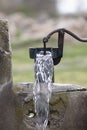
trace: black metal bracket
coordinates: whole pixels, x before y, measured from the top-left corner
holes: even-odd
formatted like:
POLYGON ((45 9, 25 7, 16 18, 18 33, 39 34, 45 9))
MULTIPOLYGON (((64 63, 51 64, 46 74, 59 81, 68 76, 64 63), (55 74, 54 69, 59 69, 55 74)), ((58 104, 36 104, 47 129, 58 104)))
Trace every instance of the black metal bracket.
POLYGON ((64 39, 64 34, 66 33, 70 35, 77 40, 81 42, 87 42, 87 38, 81 38, 75 34, 68 30, 64 28, 60 28, 60 29, 55 30, 50 33, 45 37, 43 39, 43 44, 44 44, 43 48, 30 48, 29 53, 30 51, 30 58, 36 59, 34 58, 36 58, 36 54, 40 52, 40 51, 44 51, 44 56, 46 53, 46 51, 50 51, 52 53, 52 57, 53 59, 54 65, 56 65, 60 63, 62 56, 63 58, 63 53, 64 39), (54 33, 58 33, 58 48, 46 48, 46 44, 49 40, 53 34, 56 34, 54 33))

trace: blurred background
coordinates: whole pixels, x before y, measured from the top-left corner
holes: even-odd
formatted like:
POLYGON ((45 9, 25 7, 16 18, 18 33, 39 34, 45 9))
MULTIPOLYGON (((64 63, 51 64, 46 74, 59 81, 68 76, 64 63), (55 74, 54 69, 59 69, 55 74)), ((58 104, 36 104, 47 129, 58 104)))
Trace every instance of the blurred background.
MULTIPOLYGON (((42 38, 44 37, 50 32, 55 29, 62 28, 60 27, 65 28, 75 33, 81 37, 87 37, 87 1, 85 0, 0 0, 0 16, 1 20, 3 18, 8 19, 9 23, 10 39, 11 44, 13 53, 13 76, 14 82, 34 82, 34 61, 29 58, 29 48, 32 47, 41 47, 43 46, 42 42, 42 38)), ((55 82, 60 83, 69 83, 81 85, 86 86, 87 84, 87 43, 80 43, 71 37, 67 35, 65 37, 64 51, 64 55, 60 64, 56 66, 55 67, 55 82)), ((48 45, 54 47, 58 46, 57 45, 57 38, 55 34, 52 39, 50 41, 48 45)))

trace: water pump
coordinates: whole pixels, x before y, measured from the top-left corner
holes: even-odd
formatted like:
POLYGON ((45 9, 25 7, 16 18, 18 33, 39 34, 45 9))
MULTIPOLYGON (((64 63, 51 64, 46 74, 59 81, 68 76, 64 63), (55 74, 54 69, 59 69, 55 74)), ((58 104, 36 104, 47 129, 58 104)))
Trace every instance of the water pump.
POLYGON ((81 42, 87 42, 87 38, 81 38, 72 32, 64 28, 60 28, 60 29, 55 30, 50 33, 45 37, 43 39, 43 48, 30 48, 29 50, 30 58, 35 59, 36 59, 36 54, 40 52, 40 51, 44 51, 44 56, 46 53, 46 51, 50 51, 52 54, 53 61, 54 65, 56 65, 60 63, 62 56, 63 58, 63 53, 64 39, 64 34, 66 33, 70 35, 77 40, 81 42), (47 48, 46 45, 49 40, 53 34, 56 34, 54 33, 58 33, 58 48, 47 48))

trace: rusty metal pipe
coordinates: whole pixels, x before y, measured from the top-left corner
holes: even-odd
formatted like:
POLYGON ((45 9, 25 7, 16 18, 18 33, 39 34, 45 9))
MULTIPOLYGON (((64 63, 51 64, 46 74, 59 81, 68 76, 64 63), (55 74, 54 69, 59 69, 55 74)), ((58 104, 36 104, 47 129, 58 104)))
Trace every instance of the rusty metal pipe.
POLYGON ((87 38, 81 38, 72 32, 64 28, 60 28, 60 29, 55 30, 48 34, 47 37, 43 38, 44 48, 44 54, 46 54, 46 44, 49 40, 53 34, 58 33, 58 55, 54 60, 53 58, 54 62, 54 65, 57 65, 60 61, 63 55, 63 51, 64 41, 64 34, 67 33, 68 34, 77 40, 81 42, 87 42, 87 38))
POLYGON ((59 33, 60 31, 66 33, 70 35, 77 40, 81 42, 87 42, 87 38, 81 38, 72 32, 64 28, 60 28, 60 29, 55 30, 48 34, 46 38, 45 36, 45 41, 47 41, 48 43, 48 41, 53 34, 55 33, 59 33))

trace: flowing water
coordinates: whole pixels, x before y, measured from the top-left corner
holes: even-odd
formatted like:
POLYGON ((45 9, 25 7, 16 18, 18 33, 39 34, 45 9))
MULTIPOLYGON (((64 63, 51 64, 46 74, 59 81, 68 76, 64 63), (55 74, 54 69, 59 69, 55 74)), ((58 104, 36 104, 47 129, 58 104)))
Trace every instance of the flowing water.
POLYGON ((36 116, 36 126, 38 130, 45 130, 48 122, 49 106, 49 101, 51 97, 51 90, 52 92, 51 86, 53 75, 53 62, 52 57, 50 52, 46 52, 46 55, 43 54, 43 52, 39 52, 41 53, 37 54, 35 63, 34 67, 35 75, 35 81, 33 89, 34 99, 35 110, 36 116))

